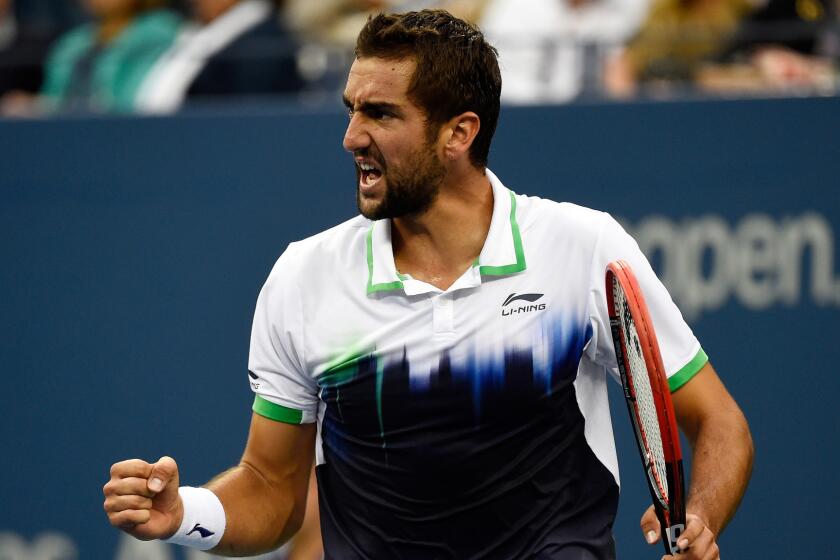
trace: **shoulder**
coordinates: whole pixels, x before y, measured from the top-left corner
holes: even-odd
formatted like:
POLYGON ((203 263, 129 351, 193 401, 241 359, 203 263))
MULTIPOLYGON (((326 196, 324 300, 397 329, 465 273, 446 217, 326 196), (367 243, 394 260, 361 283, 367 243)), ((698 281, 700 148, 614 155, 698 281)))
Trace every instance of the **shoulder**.
POLYGON ((178 31, 183 23, 182 18, 175 12, 167 9, 151 10, 138 17, 134 26, 140 31, 150 34, 169 35, 178 31))
POLYGON ((363 240, 371 226, 372 222, 362 216, 358 215, 340 224, 309 237, 293 243, 299 252, 319 256, 336 256, 335 253, 344 249, 349 245, 355 244, 361 239, 363 240))
POLYGON ((49 58, 52 62, 56 62, 70 58, 75 58, 88 49, 93 45, 94 37, 94 27, 90 24, 84 24, 69 31, 58 38, 50 50, 49 58))
POLYGON ((182 25, 183 21, 177 13, 164 9, 160 9, 147 12, 137 17, 124 37, 122 41, 126 46, 146 46, 151 43, 161 43, 168 44, 173 42, 182 25))
POLYGON ((528 233, 540 235, 561 235, 565 238, 574 238, 596 242, 603 230, 616 222, 608 213, 569 202, 558 202, 548 199, 517 194, 515 198, 517 205, 517 215, 523 234, 528 233))
POLYGON ((333 276, 346 269, 365 265, 365 249, 366 238, 372 222, 360 215, 307 238, 290 243, 271 271, 268 282, 275 282, 281 279, 292 280, 299 283, 311 279, 333 276))

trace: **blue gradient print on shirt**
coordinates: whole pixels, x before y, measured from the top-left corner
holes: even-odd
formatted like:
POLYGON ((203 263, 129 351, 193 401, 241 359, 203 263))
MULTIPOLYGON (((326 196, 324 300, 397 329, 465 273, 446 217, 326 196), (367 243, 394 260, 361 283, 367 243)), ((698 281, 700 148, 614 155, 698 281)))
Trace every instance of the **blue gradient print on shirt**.
POLYGON ((429 429, 440 430, 440 438, 446 439, 448 434, 461 428, 475 428, 513 416, 538 412, 555 393, 567 390, 575 378, 578 364, 586 344, 591 337, 591 328, 580 323, 546 315, 530 324, 527 331, 498 344, 489 343, 489 348, 443 351, 436 362, 418 374, 419 365, 412 364, 406 349, 397 355, 381 357, 375 352, 349 360, 319 378, 322 399, 326 404, 323 431, 325 446, 342 455, 350 440, 357 452, 359 446, 375 445, 381 449, 404 442, 410 446, 412 434, 423 428, 423 440, 430 438, 429 429))
MULTIPOLYGON (((475 550, 475 520, 480 517, 489 546, 510 558, 530 557, 537 544, 556 540, 566 533, 581 535, 580 523, 595 527, 595 548, 611 546, 610 530, 617 490, 612 476, 593 455, 583 435, 584 421, 577 404, 574 386, 578 365, 592 330, 546 319, 529 324, 530 347, 513 344, 490 353, 458 349, 442 353, 422 384, 412 383, 412 365, 405 350, 398 356, 364 356, 347 365, 353 370, 321 376, 322 398, 326 405, 322 426, 324 462, 319 468, 325 541, 333 543, 346 558, 365 557, 469 558, 464 551, 475 550), (339 534, 349 530, 380 556, 355 555, 339 547, 349 544, 339 534), (443 551, 440 534, 451 534, 443 551)), ((520 344, 527 334, 510 338, 520 344)))

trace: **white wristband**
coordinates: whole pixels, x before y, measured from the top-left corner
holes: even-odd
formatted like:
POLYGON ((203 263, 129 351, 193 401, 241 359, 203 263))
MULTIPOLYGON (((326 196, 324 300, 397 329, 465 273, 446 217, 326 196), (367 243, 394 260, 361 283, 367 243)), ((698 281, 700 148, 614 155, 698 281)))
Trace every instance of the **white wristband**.
POLYGON ((216 546, 222 538, 226 525, 226 518, 224 508, 218 497, 210 489, 181 486, 178 492, 182 500, 184 513, 182 522, 179 528, 173 536, 164 540, 164 542, 192 547, 201 550, 208 550, 216 546))

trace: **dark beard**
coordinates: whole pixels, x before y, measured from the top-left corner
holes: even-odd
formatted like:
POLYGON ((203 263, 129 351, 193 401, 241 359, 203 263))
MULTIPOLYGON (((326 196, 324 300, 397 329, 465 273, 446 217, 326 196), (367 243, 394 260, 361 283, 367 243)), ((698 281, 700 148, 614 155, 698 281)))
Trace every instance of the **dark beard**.
MULTIPOLYGON (((361 200, 358 184, 361 173, 356 165, 357 185, 357 205, 362 215, 371 220, 389 219, 407 216, 420 216, 428 210, 438 196, 440 186, 446 175, 446 169, 436 156, 433 147, 428 144, 410 159, 416 163, 411 169, 403 171, 397 170, 389 171, 383 165, 383 179, 387 175, 387 188, 381 203, 376 207, 366 212, 362 210, 361 200)), ((382 158, 376 158, 379 163, 382 158)))

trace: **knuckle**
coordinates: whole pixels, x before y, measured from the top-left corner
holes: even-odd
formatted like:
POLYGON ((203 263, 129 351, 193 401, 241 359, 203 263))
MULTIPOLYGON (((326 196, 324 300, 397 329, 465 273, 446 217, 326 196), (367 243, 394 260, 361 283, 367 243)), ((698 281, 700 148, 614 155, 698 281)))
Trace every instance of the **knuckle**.
POLYGON ((110 475, 113 477, 119 477, 121 473, 124 469, 127 461, 122 461, 112 464, 110 470, 110 475))
POLYGON ((140 510, 127 509, 111 514, 112 524, 121 528, 129 528, 148 521, 150 515, 148 511, 140 510))
POLYGON ((107 512, 115 512, 137 510, 135 511, 150 510, 153 504, 152 500, 146 497, 139 495, 125 495, 121 496, 112 496, 106 499, 103 505, 107 512))
POLYGON ((103 506, 104 510, 110 514, 118 513, 122 508, 118 508, 118 501, 113 498, 108 498, 104 501, 103 506))
POLYGON ((152 500, 144 496, 137 495, 135 496, 130 496, 126 497, 127 506, 139 510, 146 510, 151 509, 152 505, 152 500))

